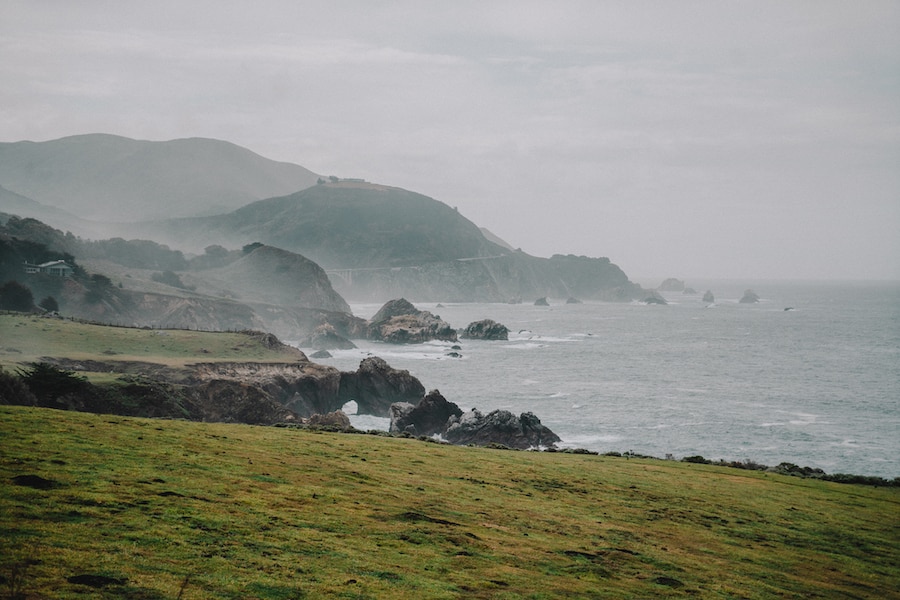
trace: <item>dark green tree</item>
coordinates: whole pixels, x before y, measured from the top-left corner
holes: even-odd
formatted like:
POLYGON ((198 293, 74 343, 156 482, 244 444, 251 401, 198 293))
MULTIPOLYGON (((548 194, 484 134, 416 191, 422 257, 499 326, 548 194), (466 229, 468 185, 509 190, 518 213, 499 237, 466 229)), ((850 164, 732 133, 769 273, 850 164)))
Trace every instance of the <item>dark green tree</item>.
POLYGON ((24 381, 15 375, 4 370, 0 366, 0 404, 32 406, 37 405, 37 400, 24 381))
POLYGON ((45 310, 49 312, 59 312, 59 307, 57 300, 52 296, 48 296, 40 301, 39 306, 45 310))
POLYGON ((34 299, 31 290, 26 286, 16 281, 12 280, 0 285, 0 309, 26 312, 31 310, 34 306, 34 299))
POLYGON ((30 368, 17 370, 17 374, 39 400, 44 403, 55 403, 59 399, 65 396, 82 394, 90 389, 90 384, 84 376, 77 375, 75 372, 63 369, 46 362, 30 363, 30 368))

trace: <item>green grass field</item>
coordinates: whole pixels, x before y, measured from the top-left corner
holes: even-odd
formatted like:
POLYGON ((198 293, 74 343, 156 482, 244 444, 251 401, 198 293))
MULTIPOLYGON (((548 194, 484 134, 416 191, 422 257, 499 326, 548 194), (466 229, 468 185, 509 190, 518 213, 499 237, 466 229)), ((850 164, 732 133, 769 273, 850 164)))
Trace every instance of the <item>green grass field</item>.
POLYGON ((0 415, 0 597, 189 599, 392 598, 887 598, 900 596, 900 491, 677 462, 571 454, 519 452, 448 446, 408 439, 317 432, 308 430, 143 419, 5 406, 0 415))
POLYGON ((142 361, 177 367, 199 362, 226 361, 289 362, 298 360, 296 350, 269 349, 258 338, 235 332, 205 332, 185 330, 152 330, 81 323, 63 319, 53 319, 15 313, 0 314, 0 365, 11 371, 29 362, 35 362, 44 357, 62 357, 75 360, 118 361, 142 361))

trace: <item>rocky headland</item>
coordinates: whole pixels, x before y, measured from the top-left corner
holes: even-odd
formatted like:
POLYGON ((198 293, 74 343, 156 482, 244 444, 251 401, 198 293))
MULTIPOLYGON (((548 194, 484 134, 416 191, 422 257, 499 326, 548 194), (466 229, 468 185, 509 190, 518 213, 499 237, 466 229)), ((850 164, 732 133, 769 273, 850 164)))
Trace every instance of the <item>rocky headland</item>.
POLYGON ((433 390, 416 404, 410 403, 396 403, 391 406, 390 432, 429 436, 438 435, 452 444, 481 446, 496 445, 517 449, 552 447, 562 440, 541 422, 534 414, 527 412, 517 416, 507 410, 494 410, 486 415, 475 409, 464 413, 456 404, 445 399, 438 390, 433 390))

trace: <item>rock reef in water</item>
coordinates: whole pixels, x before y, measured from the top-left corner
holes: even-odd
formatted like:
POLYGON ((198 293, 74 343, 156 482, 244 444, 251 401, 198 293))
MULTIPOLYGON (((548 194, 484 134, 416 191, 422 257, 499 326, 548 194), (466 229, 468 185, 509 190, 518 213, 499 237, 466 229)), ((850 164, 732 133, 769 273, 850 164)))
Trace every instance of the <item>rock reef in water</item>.
POLYGON ((445 431, 448 421, 451 417, 458 417, 462 415, 462 410, 454 403, 447 401, 438 390, 431 390, 418 404, 406 403, 395 403, 390 406, 391 415, 390 432, 395 433, 406 432, 415 435, 428 435, 441 434, 445 431))
POLYGON ((517 416, 506 410, 496 410, 485 415, 476 409, 464 414, 455 403, 447 401, 438 390, 433 390, 417 404, 407 403, 396 403, 391 406, 391 420, 390 431, 396 433, 408 433, 414 435, 442 435, 448 442, 459 445, 476 445, 480 446, 499 445, 517 449, 551 447, 562 440, 534 415, 530 411, 517 416))
POLYGON ((506 410, 496 410, 485 415, 474 409, 466 414, 454 403, 446 400, 438 390, 433 390, 417 403, 395 403, 390 408, 391 418, 390 431, 394 433, 407 433, 413 435, 442 435, 448 442, 459 445, 476 445, 480 446, 499 445, 517 449, 551 447, 562 440, 531 413, 527 412, 517 416, 506 410))
POLYGON ((475 409, 458 417, 451 417, 443 436, 449 442, 462 445, 471 444, 482 446, 493 444, 500 444, 511 448, 524 449, 542 447, 550 447, 561 441, 557 435, 541 423, 533 413, 527 412, 517 416, 507 410, 496 410, 484 415, 475 409))
POLYGON ((418 310, 414 305, 404 298, 388 301, 369 322, 367 333, 368 339, 398 344, 421 343, 432 340, 457 341, 457 333, 449 324, 430 312, 418 310))
POLYGON ((496 340, 508 340, 509 329, 505 326, 491 319, 485 319, 479 321, 473 322, 468 325, 461 335, 462 338, 467 339, 496 340))
POLYGON ((664 297, 658 292, 653 290, 641 301, 646 304, 666 305, 668 304, 664 297))
POLYGON ((746 304, 755 303, 759 303, 760 297, 751 289, 746 289, 742 297, 739 301, 739 303, 746 304))
POLYGON ((674 278, 669 278, 664 280, 657 289, 660 291, 677 292, 683 292, 685 289, 685 285, 684 281, 674 278))

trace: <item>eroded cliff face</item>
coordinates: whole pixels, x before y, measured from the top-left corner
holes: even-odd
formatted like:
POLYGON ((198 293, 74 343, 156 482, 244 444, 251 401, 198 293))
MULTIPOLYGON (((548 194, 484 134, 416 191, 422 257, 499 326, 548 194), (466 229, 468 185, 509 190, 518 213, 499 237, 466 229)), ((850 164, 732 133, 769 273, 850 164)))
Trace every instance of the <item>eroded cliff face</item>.
MULTIPOLYGON (((264 425, 295 422, 316 415, 338 412, 349 400, 358 403, 358 413, 388 417, 391 403, 419 401, 424 393, 423 385, 407 371, 394 369, 380 358, 372 357, 363 360, 356 371, 347 372, 309 361, 302 352, 297 351, 297 362, 213 362, 193 364, 183 367, 170 367, 155 363, 128 361, 78 361, 71 359, 45 359, 58 368, 76 372, 85 371, 117 374, 117 381, 111 385, 94 385, 84 381, 76 388, 41 400, 38 405, 58 409, 148 417, 184 418, 197 421, 230 422, 264 425)), ((1 397, 0 402, 22 403, 1 397)), ((279 343, 273 335, 259 333, 279 343)), ((28 403, 35 403, 33 395, 28 403)))
POLYGON ((236 394, 245 393, 249 395, 261 394, 263 398, 276 402, 295 417, 308 417, 314 414, 323 414, 339 410, 343 405, 339 393, 341 372, 334 368, 305 360, 294 364, 274 363, 211 363, 196 365, 195 375, 197 386, 209 386, 215 383, 220 391, 227 389, 236 394))

